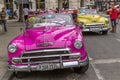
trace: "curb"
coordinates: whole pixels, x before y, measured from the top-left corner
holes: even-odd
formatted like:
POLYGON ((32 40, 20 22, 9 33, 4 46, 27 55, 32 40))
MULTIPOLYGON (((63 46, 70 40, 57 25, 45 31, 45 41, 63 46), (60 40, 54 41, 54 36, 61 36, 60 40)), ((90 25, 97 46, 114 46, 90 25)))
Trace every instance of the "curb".
POLYGON ((11 71, 6 71, 6 72, 2 78, 1 80, 12 80, 13 76, 13 72, 11 71))

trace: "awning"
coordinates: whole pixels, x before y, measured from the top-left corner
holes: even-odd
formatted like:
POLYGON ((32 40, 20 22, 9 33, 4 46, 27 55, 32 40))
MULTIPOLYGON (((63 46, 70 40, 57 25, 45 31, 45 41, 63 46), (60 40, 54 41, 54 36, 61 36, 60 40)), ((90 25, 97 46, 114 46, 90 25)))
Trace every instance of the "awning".
POLYGON ((22 4, 29 4, 29 1, 27 0, 14 0, 17 2, 15 3, 22 4))

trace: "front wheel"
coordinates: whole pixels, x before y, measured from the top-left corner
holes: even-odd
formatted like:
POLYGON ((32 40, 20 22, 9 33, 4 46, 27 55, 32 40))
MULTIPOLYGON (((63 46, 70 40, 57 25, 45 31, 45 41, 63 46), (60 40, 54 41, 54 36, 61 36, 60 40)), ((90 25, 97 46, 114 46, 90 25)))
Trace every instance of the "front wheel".
POLYGON ((88 69, 89 67, 89 60, 87 56, 87 64, 84 66, 79 67, 77 68, 73 68, 74 70, 74 72, 81 74, 85 73, 88 69))
POLYGON ((103 35, 107 35, 108 33, 108 29, 107 31, 103 31, 102 33, 103 35))
POLYGON ((28 75, 24 73, 26 72, 14 72, 14 76, 17 78, 21 79, 26 77, 28 75))

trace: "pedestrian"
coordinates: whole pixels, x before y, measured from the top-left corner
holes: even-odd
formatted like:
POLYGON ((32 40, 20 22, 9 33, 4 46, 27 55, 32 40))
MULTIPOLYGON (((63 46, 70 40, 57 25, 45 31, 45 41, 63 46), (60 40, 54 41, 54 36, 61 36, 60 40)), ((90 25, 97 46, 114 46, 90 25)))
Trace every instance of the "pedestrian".
POLYGON ((56 8, 56 11, 54 12, 59 13, 59 8, 56 8))
POLYGON ((4 31, 7 32, 6 23, 6 15, 5 8, 2 8, 2 11, 0 13, 1 25, 2 23, 4 27, 4 31))
POLYGON ((116 33, 116 25, 117 27, 116 23, 117 25, 116 21, 118 16, 118 10, 113 6, 111 6, 111 9, 107 10, 107 12, 110 16, 111 24, 112 28, 111 32, 116 33))
POLYGON ((17 11, 16 9, 13 13, 13 16, 16 18, 18 18, 17 11))
POLYGON ((25 22, 28 18, 29 10, 26 5, 24 9, 23 7, 23 12, 25 22))

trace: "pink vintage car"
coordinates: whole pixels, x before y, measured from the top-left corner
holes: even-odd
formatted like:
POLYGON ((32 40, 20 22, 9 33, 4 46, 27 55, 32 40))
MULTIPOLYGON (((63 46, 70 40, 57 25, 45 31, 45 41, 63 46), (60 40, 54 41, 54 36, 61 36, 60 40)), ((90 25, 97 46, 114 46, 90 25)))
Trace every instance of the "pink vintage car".
POLYGON ((84 43, 84 39, 82 33, 82 32, 79 26, 75 25, 74 24, 72 17, 70 14, 57 13, 55 14, 46 14, 34 17, 32 17, 28 19, 29 21, 27 25, 28 26, 25 26, 24 32, 16 37, 11 41, 10 42, 8 46, 8 69, 16 73, 14 74, 18 76, 20 75, 18 73, 26 71, 28 72, 35 71, 44 71, 57 69, 72 68, 73 68, 74 71, 78 73, 83 73, 87 71, 89 66, 89 61, 86 51, 84 43))

